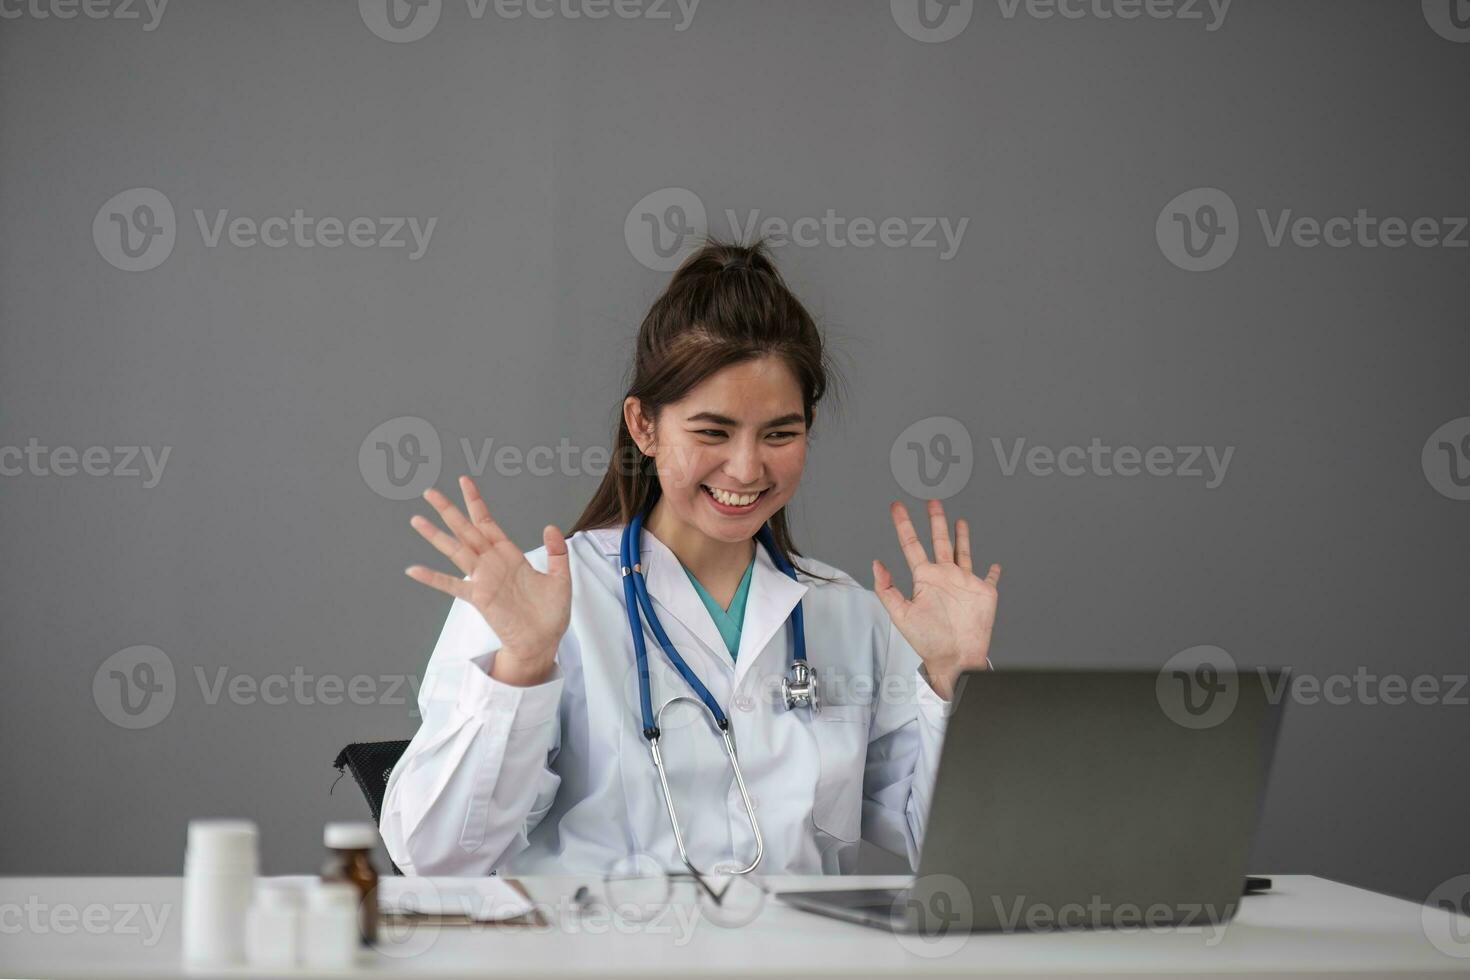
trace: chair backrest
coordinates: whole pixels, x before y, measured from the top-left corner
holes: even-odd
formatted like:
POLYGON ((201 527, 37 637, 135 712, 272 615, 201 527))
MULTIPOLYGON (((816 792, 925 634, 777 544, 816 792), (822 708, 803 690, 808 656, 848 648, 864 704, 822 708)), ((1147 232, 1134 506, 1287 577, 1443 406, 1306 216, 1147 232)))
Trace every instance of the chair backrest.
POLYGON ((350 771, 367 801, 374 823, 380 823, 382 805, 390 775, 409 744, 408 740, 395 741, 363 742, 348 744, 338 754, 332 765, 340 772, 345 768, 350 771))

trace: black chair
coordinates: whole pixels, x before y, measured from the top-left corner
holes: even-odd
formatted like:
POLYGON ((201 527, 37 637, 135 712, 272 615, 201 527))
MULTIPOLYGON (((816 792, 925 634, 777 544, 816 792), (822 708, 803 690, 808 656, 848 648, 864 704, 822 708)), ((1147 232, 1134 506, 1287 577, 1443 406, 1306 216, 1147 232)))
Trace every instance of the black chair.
MULTIPOLYGON (((409 744, 408 740, 395 741, 365 742, 349 744, 340 751, 332 764, 339 772, 339 780, 344 769, 350 771, 367 802, 375 825, 380 823, 382 805, 390 775, 409 744)), ((400 874, 399 870, 394 864, 393 873, 400 874)))

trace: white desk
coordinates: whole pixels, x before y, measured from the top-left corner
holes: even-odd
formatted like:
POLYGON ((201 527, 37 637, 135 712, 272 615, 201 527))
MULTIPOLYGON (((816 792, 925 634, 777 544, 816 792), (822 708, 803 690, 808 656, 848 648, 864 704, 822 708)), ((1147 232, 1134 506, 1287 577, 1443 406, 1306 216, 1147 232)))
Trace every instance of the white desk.
MULTIPOLYGON (((691 916, 692 928, 680 929, 671 915, 663 928, 635 930, 605 912, 578 919, 562 901, 584 882, 600 893, 602 884, 586 877, 523 878, 531 894, 557 921, 544 928, 444 926, 412 937, 408 943, 426 947, 412 956, 370 955, 353 975, 460 977, 623 977, 632 978, 839 976, 844 978, 977 975, 1031 977, 1082 974, 1295 975, 1305 973, 1394 977, 1429 972, 1470 974, 1470 920, 1403 900, 1310 876, 1276 876, 1274 892, 1245 899, 1240 914, 1220 931, 1204 928, 1133 932, 1092 931, 969 935, 942 956, 924 942, 797 911, 773 899, 750 924, 731 930, 691 916), (1461 944, 1448 956, 1426 938, 1426 920, 1431 930, 1459 926, 1461 944)), ((0 977, 186 977, 179 960, 181 878, 0 878, 0 977)), ((897 885, 903 878, 769 878, 773 888, 897 885)), ((260 976, 259 970, 244 968, 220 976, 260 976)), ((302 969, 283 975, 321 976, 302 969)))

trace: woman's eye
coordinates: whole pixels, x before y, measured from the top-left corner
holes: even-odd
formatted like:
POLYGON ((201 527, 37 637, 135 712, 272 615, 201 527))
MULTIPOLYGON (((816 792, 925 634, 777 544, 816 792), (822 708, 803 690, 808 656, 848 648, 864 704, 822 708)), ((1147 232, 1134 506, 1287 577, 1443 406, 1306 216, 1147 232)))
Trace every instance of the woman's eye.
MULTIPOLYGON (((788 440, 801 434, 794 431, 779 431, 766 434, 768 439, 773 439, 788 440)), ((728 435, 724 430, 708 429, 702 430, 695 430, 696 434, 711 438, 724 438, 728 435)))

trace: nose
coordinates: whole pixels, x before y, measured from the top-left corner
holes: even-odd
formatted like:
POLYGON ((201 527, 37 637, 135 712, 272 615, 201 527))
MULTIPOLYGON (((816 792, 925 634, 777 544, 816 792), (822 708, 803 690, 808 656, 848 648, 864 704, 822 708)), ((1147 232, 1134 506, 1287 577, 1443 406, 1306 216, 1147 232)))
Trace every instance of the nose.
POLYGON ((759 445, 755 440, 740 440, 732 445, 724 469, 732 481, 736 481, 742 486, 754 486, 760 481, 764 468, 759 445))

